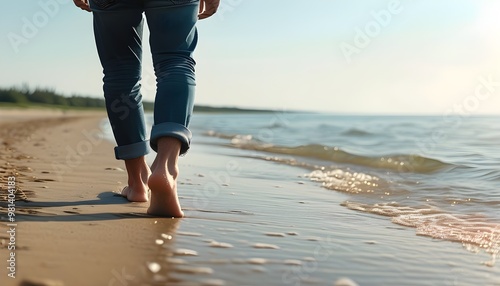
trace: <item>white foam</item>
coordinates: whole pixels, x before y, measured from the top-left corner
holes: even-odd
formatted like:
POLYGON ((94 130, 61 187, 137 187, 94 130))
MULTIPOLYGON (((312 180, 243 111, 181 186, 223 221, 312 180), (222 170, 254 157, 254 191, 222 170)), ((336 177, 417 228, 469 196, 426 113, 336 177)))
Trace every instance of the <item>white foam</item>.
POLYGON ((379 178, 377 177, 362 173, 345 171, 340 169, 336 169, 332 170, 316 170, 304 176, 307 177, 312 181, 321 182, 323 187, 328 189, 341 191, 351 193, 373 193, 378 186, 379 178))
POLYGON ((478 215, 462 215, 446 213, 440 210, 430 207, 415 208, 415 207, 402 206, 394 202, 388 203, 381 203, 371 205, 353 202, 344 202, 342 205, 354 210, 372 213, 391 217, 392 222, 404 226, 416 228, 417 235, 427 236, 439 239, 462 243, 469 251, 477 252, 479 250, 483 250, 492 255, 492 260, 484 263, 489 266, 493 266, 497 256, 500 252, 500 224, 489 221, 486 217, 478 215))

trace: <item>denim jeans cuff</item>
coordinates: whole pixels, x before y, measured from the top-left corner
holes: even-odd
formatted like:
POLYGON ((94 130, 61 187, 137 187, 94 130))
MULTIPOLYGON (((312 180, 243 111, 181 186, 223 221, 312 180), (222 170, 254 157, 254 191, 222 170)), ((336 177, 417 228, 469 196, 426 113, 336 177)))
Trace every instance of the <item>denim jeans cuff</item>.
POLYGON ((159 138, 164 137, 173 137, 178 139, 181 143, 181 148, 180 155, 185 154, 188 150, 190 146, 192 135, 191 131, 184 126, 180 124, 172 122, 165 122, 153 126, 151 134, 151 138, 150 143, 152 149, 157 152, 158 148, 157 147, 157 142, 159 138))
POLYGON ((150 151, 148 142, 147 141, 144 141, 140 142, 127 145, 119 146, 115 147, 114 152, 115 150, 115 155, 116 159, 121 160, 133 159, 136 158, 147 155, 150 151))

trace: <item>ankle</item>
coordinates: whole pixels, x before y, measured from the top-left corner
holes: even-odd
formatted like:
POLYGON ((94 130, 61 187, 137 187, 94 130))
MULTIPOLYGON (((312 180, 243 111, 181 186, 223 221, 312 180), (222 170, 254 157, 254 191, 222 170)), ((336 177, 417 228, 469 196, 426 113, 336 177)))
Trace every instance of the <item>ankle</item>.
POLYGON ((151 172, 145 160, 144 156, 137 158, 133 159, 125 160, 125 164, 128 176, 128 185, 133 188, 138 187, 145 184, 151 172))
POLYGON ((177 164, 177 162, 171 164, 167 163, 167 172, 176 180, 179 174, 179 168, 177 164))
POLYGON ((174 180, 179 176, 178 160, 181 146, 181 142, 177 139, 172 137, 163 137, 158 140, 158 151, 157 156, 154 161, 152 167, 153 173, 159 173, 167 175, 172 176, 174 180))

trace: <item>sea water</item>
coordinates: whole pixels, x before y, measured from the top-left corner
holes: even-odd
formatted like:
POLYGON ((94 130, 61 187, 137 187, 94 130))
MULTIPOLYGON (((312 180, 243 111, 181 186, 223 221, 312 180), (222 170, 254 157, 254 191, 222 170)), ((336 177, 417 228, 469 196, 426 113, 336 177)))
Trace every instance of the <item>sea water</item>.
POLYGON ((349 200, 340 203, 348 209, 384 216, 398 224, 416 228, 419 235, 463 243, 468 249, 485 251, 493 255, 492 264, 500 250, 500 132, 499 117, 492 116, 474 117, 406 116, 343 116, 327 114, 274 112, 258 114, 196 114, 191 125, 194 135, 193 144, 212 144, 241 150, 248 156, 273 163, 294 165, 304 178, 319 183, 326 191, 341 192, 349 194, 349 200))
MULTIPOLYGON (((239 151, 238 155, 260 160, 265 160, 272 164, 284 164, 294 166, 303 179, 315 182, 327 192, 343 192, 349 199, 339 203, 351 211, 365 212, 387 218, 396 224, 416 228, 418 235, 462 243, 468 249, 474 251, 484 251, 492 255, 490 266, 494 264, 500 249, 500 128, 498 116, 350 116, 315 113, 269 112, 265 113, 198 113, 194 115, 190 127, 194 135, 191 148, 196 148, 197 144, 213 145, 239 151)), ((147 123, 151 128, 153 116, 147 115, 147 123)))

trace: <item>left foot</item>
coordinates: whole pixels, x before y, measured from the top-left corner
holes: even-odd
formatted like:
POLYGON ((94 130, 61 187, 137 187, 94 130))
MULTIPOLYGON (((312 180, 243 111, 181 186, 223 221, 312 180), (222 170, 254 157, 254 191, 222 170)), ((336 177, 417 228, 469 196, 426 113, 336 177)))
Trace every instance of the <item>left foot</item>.
POLYGON ((148 200, 148 190, 146 189, 145 191, 143 190, 138 191, 137 189, 132 189, 131 187, 127 186, 126 185, 121 192, 121 196, 125 197, 128 201, 133 202, 147 202, 148 200))
POLYGON ((128 177, 128 185, 122 190, 121 195, 127 199, 132 202, 147 202, 149 193, 147 184, 149 176, 151 175, 151 171, 147 165, 144 157, 140 157, 135 159, 125 160, 125 164, 127 169, 128 177))

